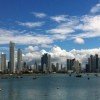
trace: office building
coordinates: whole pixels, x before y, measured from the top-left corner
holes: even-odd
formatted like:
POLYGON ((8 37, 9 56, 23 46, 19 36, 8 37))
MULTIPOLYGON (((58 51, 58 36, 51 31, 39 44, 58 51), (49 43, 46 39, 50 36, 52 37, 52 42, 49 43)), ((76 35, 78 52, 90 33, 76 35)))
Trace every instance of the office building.
POLYGON ((73 65, 74 71, 74 72, 78 73, 77 74, 81 72, 81 65, 78 60, 75 60, 73 65))
POLYGON ((16 69, 17 73, 21 72, 22 70, 22 53, 21 49, 18 49, 17 54, 17 68, 16 69))
POLYGON ((51 56, 50 55, 46 53, 47 54, 44 54, 41 58, 41 63, 42 71, 51 72, 52 71, 51 66, 51 56))
POLYGON ((86 68, 87 71, 92 73, 93 72, 100 72, 100 66, 99 61, 100 63, 99 58, 97 54, 96 55, 92 56, 94 55, 90 55, 90 58, 88 58, 88 65, 87 63, 88 67, 87 65, 86 68))
POLYGON ((14 57, 15 53, 14 55, 15 45, 16 44, 12 42, 11 41, 9 46, 10 48, 10 64, 9 69, 10 73, 15 73, 15 64, 14 57))
POLYGON ((73 67, 75 59, 67 59, 67 68, 68 72, 69 70, 73 70, 73 67))
POLYGON ((1 54, 1 72, 5 73, 7 69, 6 68, 6 54, 1 54))

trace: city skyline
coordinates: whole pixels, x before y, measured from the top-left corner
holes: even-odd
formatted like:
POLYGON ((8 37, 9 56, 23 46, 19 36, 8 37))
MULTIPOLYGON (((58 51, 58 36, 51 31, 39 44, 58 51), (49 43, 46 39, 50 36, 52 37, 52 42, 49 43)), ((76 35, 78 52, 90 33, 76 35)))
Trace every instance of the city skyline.
MULTIPOLYGON (((86 63, 86 58, 88 58, 92 53, 93 55, 98 54, 100 57, 100 30, 99 26, 100 22, 100 1, 98 0, 85 1, 81 0, 76 1, 75 3, 70 0, 66 0, 60 1, 61 0, 45 1, 39 1, 41 0, 33 1, 28 1, 28 2, 23 0, 20 2, 19 0, 15 1, 11 0, 11 2, 5 1, 6 0, 1 0, 0 3, 0 14, 0 53, 4 52, 7 56, 7 61, 9 58, 9 53, 8 55, 9 49, 9 42, 11 41, 15 43, 16 43, 17 48, 18 48, 22 49, 24 58, 25 61, 30 62, 37 60, 45 53, 50 53, 55 62, 59 62, 61 63, 65 62, 65 58, 71 59, 75 58, 81 62, 86 63), (83 4, 80 6, 81 2, 83 4), (4 5, 6 6, 4 9, 4 5)), ((15 52, 17 51, 16 49, 15 52)))
POLYGON ((100 100, 100 0, 0 0, 0 100, 100 100))
POLYGON ((14 42, 10 41, 9 46, 9 59, 7 60, 6 61, 7 57, 6 59, 7 54, 3 53, 1 53, 0 58, 1 56, 0 63, 0 71, 3 73, 24 73, 31 72, 35 73, 40 72, 44 73, 61 72, 65 73, 66 72, 77 72, 75 73, 88 72, 86 73, 91 72, 89 73, 94 72, 92 73, 97 72, 95 73, 100 72, 100 57, 97 55, 99 54, 91 55, 90 56, 86 58, 86 63, 84 65, 84 69, 82 66, 82 62, 78 61, 75 57, 74 59, 70 58, 71 59, 65 58, 64 60, 65 62, 61 63, 63 62, 57 62, 54 57, 53 59, 52 56, 50 53, 46 53, 42 54, 40 58, 39 57, 40 61, 41 62, 36 61, 38 60, 32 61, 32 64, 30 64, 22 58, 25 57, 21 54, 23 53, 21 49, 20 48, 16 48, 16 44, 14 42), (17 50, 16 54, 15 53, 15 49, 17 49, 17 50), (16 55, 17 53, 17 56, 14 56, 16 55))

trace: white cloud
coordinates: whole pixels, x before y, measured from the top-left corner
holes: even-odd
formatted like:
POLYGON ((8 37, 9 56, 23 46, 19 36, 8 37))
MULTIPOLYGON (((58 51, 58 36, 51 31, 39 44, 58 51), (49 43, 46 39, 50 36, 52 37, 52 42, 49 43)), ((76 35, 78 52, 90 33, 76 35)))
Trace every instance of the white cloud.
POLYGON ((28 52, 25 54, 24 55, 24 59, 30 62, 31 61, 33 61, 37 59, 39 61, 40 61, 42 54, 47 53, 49 53, 50 54, 52 58, 52 62, 66 63, 66 59, 71 59, 75 58, 81 62, 82 63, 82 67, 86 67, 84 66, 87 61, 89 56, 92 54, 93 55, 98 54, 100 58, 100 48, 88 49, 84 49, 78 50, 74 49, 70 51, 65 50, 60 48, 61 47, 55 46, 50 49, 52 50, 47 51, 43 49, 43 50, 38 51, 28 52))
POLYGON ((67 17, 66 19, 67 15, 59 15, 57 16, 53 16, 50 18, 54 21, 59 22, 57 23, 62 22, 63 22, 67 20, 67 17))
POLYGON ((53 46, 49 44, 50 45, 46 44, 41 44, 40 47, 45 48, 51 48, 53 46))
MULTIPOLYGON (((75 17, 70 17, 70 16, 66 17, 66 21, 58 24, 55 28, 53 28, 47 31, 49 33, 53 34, 53 36, 58 39, 58 38, 63 40, 67 38, 70 35, 75 32, 75 27, 79 24, 79 19, 75 17)), ((67 15, 66 15, 67 16, 67 15)))
POLYGON ((53 34, 53 40, 65 40, 67 36, 68 35, 62 34, 63 35, 59 34, 53 34))
POLYGON ((83 21, 83 27, 82 27, 84 31, 91 31, 96 32, 100 32, 100 26, 99 28, 100 24, 100 15, 95 15, 97 16, 86 16, 82 19, 83 21))
POLYGON ((69 52, 66 51, 66 50, 59 48, 61 47, 55 46, 53 47, 52 47, 50 51, 47 51, 43 49, 39 51, 35 51, 31 52, 29 51, 25 54, 24 55, 23 59, 29 61, 35 60, 36 59, 40 61, 41 57, 44 53, 49 53, 51 56, 53 60, 54 58, 54 62, 56 62, 56 61, 60 63, 63 62, 65 62, 67 57, 72 58, 74 58, 74 55, 69 52))
POLYGON ((27 46, 29 47, 25 48, 25 51, 32 52, 40 50, 39 49, 39 47, 37 46, 27 46))
POLYGON ((84 44, 84 40, 83 39, 78 37, 79 38, 76 38, 74 42, 80 44, 84 44))
POLYGON ((92 13, 100 13, 100 3, 99 3, 95 5, 90 11, 92 13))
POLYGON ((44 22, 17 22, 19 25, 24 26, 30 28, 40 27, 44 25, 44 22))
POLYGON ((100 15, 91 16, 87 15, 88 16, 85 16, 81 19, 82 23, 77 26, 76 25, 76 30, 81 30, 81 33, 76 35, 76 37, 87 38, 100 37, 100 26, 99 28, 100 24, 100 15))
POLYGON ((22 32, 21 31, 9 30, 4 29, 0 29, 0 44, 7 44, 11 41, 12 41, 19 44, 24 44, 24 45, 28 44, 39 45, 44 44, 48 44, 48 45, 53 43, 53 39, 47 35, 35 35, 23 33, 24 34, 18 34, 22 32))
POLYGON ((78 20, 75 19, 75 20, 70 19, 69 21, 62 23, 61 23, 55 28, 51 29, 46 32, 54 34, 59 34, 63 35, 66 34, 67 35, 76 31, 75 30, 74 28, 76 27, 74 26, 78 24, 78 20))
POLYGON ((35 15, 34 16, 39 18, 43 18, 47 16, 45 13, 40 13, 35 12, 31 13, 35 15))
POLYGON ((75 31, 69 28, 55 28, 50 30, 47 32, 54 34, 66 34, 74 32, 75 31))
POLYGON ((0 37, 3 36, 12 36, 14 32, 15 35, 16 34, 20 31, 16 30, 9 30, 1 28, 0 29, 0 37))

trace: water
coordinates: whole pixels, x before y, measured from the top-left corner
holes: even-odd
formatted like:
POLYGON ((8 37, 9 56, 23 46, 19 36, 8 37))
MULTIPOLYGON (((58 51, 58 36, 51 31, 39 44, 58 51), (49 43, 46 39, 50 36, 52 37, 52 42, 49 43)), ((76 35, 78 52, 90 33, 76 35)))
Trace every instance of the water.
POLYGON ((77 78, 73 76, 69 77, 68 75, 62 74, 55 74, 53 75, 40 75, 39 78, 38 78, 34 80, 33 79, 32 80, 33 76, 24 76, 23 78, 13 79, 15 78, 7 79, 0 79, 0 88, 2 88, 2 91, 0 91, 0 100, 100 100, 100 77, 91 76, 89 81, 87 78, 87 76, 85 76, 81 78, 77 78))

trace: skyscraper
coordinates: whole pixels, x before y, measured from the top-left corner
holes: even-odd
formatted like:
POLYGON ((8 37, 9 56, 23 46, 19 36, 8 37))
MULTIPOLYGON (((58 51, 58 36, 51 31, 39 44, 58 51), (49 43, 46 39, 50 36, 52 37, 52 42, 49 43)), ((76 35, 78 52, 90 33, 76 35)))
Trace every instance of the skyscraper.
POLYGON ((6 54, 1 54, 1 70, 3 73, 6 72, 6 54))
POLYGON ((98 55, 97 53, 95 56, 95 71, 98 72, 99 72, 99 68, 98 64, 99 60, 98 55))
POLYGON ((74 63, 73 67, 75 71, 77 74, 81 72, 81 65, 78 60, 75 60, 74 63))
POLYGON ((56 72, 58 72, 59 68, 59 63, 56 63, 56 72))
POLYGON ((35 61, 34 66, 36 72, 38 72, 38 66, 37 61, 35 61))
POLYGON ((100 68, 99 61, 100 63, 99 58, 97 54, 95 56, 91 55, 90 54, 90 58, 88 58, 88 67, 87 65, 88 69, 87 67, 88 71, 89 72, 99 72, 100 70, 100 68))
POLYGON ((67 70, 73 70, 73 67, 75 59, 67 59, 67 70))
POLYGON ((94 64, 93 61, 94 63, 93 58, 94 58, 93 55, 90 55, 89 65, 90 67, 90 72, 94 72, 94 64))
POLYGON ((51 72, 52 68, 51 70, 51 56, 50 55, 46 53, 47 54, 44 54, 41 58, 41 62, 42 72, 43 70, 44 68, 47 72, 51 72))
POLYGON ((15 43, 12 42, 11 41, 9 46, 10 48, 10 67, 9 65, 10 68, 9 69, 10 73, 14 73, 15 71, 15 66, 14 55, 15 43))
POLYGON ((18 49, 17 54, 17 66, 16 70, 19 74, 20 71, 22 71, 22 53, 21 49, 18 49))

